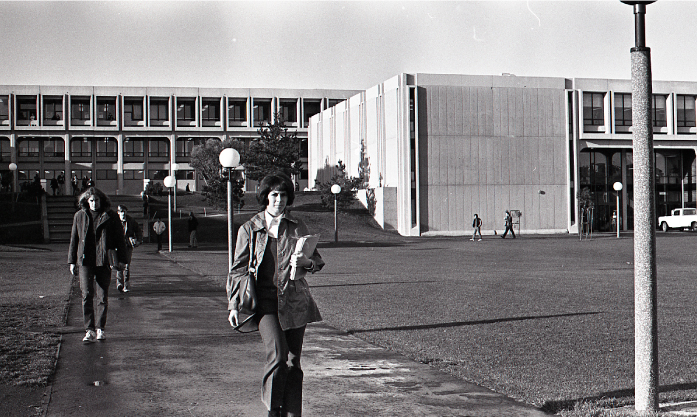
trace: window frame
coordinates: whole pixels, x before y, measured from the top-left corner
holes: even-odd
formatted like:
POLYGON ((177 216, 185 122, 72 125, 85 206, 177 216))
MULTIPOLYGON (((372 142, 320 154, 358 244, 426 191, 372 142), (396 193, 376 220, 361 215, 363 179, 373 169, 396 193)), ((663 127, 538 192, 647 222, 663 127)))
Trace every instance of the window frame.
POLYGON ((697 128, 697 115, 696 111, 697 103, 697 96, 689 94, 677 94, 676 99, 676 119, 677 127, 682 129, 697 128), (689 110, 686 106, 689 98, 693 104, 692 115, 693 113, 693 120, 689 121, 686 116, 687 116, 689 110), (681 102, 684 104, 681 109, 681 102), (681 118, 681 113, 683 115, 681 118), (682 102, 681 98, 683 98, 682 102))
POLYGON ((136 123, 144 121, 144 109, 143 98, 137 97, 124 97, 124 110, 123 110, 125 122, 136 122, 136 123), (136 118, 134 116, 135 111, 137 107, 140 112, 140 116, 136 118), (127 114, 131 116, 127 119, 127 114))
POLYGON ((248 100, 245 98, 228 98, 227 104, 228 108, 228 119, 229 125, 239 125, 247 123, 248 119, 247 109, 248 107, 248 100), (236 113, 235 110, 240 108, 240 112, 241 116, 237 118, 235 117, 236 113))
POLYGON ((614 105, 615 111, 615 127, 624 129, 632 127, 632 93, 615 93, 615 101, 614 105), (620 107, 618 107, 618 96, 622 102, 620 107), (618 111, 619 108, 623 111, 618 111))

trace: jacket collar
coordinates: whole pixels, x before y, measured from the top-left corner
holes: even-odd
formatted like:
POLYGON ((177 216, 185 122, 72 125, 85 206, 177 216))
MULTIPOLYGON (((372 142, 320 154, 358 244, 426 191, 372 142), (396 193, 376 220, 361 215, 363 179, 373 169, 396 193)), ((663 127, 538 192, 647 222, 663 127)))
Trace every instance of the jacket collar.
MULTIPOLYGON (((266 230, 265 212, 266 211, 262 210, 253 217, 250 220, 252 224, 252 230, 257 232, 261 230, 266 230)), ((280 219, 285 219, 293 223, 298 223, 298 220, 291 214, 289 210, 285 210, 280 219)))
MULTIPOLYGON (((110 219, 112 211, 110 210, 106 210, 102 212, 94 219, 93 220, 96 228, 110 219)), ((85 211, 86 215, 90 216, 89 209, 83 208, 83 211, 85 211)))

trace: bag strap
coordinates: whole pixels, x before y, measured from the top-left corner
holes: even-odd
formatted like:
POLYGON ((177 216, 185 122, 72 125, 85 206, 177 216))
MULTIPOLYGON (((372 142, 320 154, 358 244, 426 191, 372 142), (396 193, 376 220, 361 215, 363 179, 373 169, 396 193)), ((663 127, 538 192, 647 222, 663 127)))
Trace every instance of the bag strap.
POLYGON ((249 245, 249 255, 248 272, 250 273, 254 272, 255 248, 256 232, 253 230, 251 230, 252 234, 250 238, 249 245))

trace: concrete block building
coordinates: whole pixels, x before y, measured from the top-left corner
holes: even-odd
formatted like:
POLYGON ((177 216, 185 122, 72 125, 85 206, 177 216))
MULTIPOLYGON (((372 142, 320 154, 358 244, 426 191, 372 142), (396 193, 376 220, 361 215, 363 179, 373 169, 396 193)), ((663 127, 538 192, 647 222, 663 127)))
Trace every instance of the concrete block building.
MULTIPOLYGON (((475 212, 481 216, 484 230, 503 230, 504 210, 514 210, 521 215, 516 220, 521 233, 562 233, 578 231, 580 222, 577 198, 577 191, 588 188, 593 195, 594 209, 591 221, 594 230, 609 231, 617 220, 615 182, 622 182, 620 223, 623 230, 632 229, 633 208, 631 110, 631 82, 627 80, 549 78, 535 77, 420 74, 400 74, 310 118, 309 125, 309 182, 328 181, 338 161, 344 161, 351 175, 358 176, 360 166, 368 173, 369 201, 375 207, 374 216, 381 226, 410 236, 465 234, 471 232, 471 221, 475 212)), ((653 81, 653 114, 656 173, 657 215, 665 215, 675 207, 696 207, 696 167, 697 133, 695 108, 697 83, 653 81)))

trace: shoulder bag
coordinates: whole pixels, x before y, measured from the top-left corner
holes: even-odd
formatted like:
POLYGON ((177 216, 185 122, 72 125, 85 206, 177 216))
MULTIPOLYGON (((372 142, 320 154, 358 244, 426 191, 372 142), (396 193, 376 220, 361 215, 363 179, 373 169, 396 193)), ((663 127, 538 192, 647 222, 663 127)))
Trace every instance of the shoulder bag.
POLYGON ((255 240, 256 238, 254 230, 250 239, 249 250, 249 259, 248 270, 246 276, 242 278, 239 284, 238 298, 239 300, 238 304, 239 320, 239 324, 233 328, 241 333, 241 327, 253 319, 257 308, 257 301, 255 287, 255 240))

